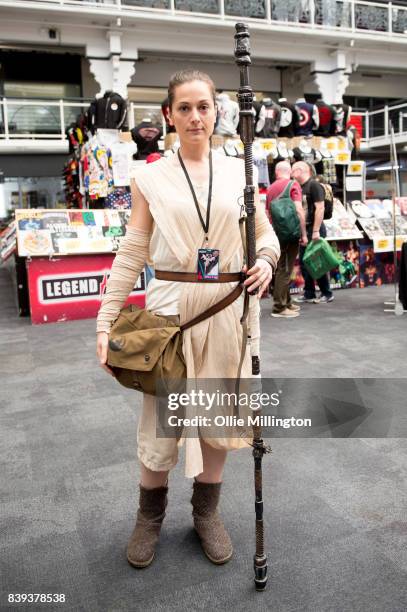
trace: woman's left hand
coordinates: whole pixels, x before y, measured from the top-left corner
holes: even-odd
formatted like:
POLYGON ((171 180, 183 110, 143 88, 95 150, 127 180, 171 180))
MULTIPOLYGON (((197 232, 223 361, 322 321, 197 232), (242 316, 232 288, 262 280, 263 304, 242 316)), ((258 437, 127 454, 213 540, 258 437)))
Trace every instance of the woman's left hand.
MULTIPOLYGON (((244 285, 249 288, 247 289, 249 293, 252 293, 255 288, 259 287, 259 290, 257 296, 260 299, 264 292, 267 290, 272 278, 272 268, 270 264, 263 259, 257 259, 254 266, 250 269, 247 273, 248 278, 245 280, 244 285)), ((246 270, 246 265, 243 269, 244 273, 246 270)))

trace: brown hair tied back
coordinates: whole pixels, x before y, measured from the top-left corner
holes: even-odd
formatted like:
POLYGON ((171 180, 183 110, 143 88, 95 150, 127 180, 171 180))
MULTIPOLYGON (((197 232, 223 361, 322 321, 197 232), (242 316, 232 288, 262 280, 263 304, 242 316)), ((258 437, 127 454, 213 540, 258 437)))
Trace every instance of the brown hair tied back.
POLYGON ((198 70, 190 69, 175 72, 171 77, 168 88, 168 93, 169 107, 171 110, 174 100, 176 87, 188 82, 191 82, 196 80, 205 82, 209 86, 214 103, 215 105, 216 91, 215 86, 213 80, 205 73, 198 70))

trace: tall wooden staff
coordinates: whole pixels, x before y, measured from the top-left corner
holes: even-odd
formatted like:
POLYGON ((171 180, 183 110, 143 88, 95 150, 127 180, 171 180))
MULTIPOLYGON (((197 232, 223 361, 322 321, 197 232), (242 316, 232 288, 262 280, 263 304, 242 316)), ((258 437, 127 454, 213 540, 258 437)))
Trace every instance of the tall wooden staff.
MULTIPOLYGON (((250 38, 248 26, 238 22, 235 26, 236 32, 235 37, 235 59, 240 71, 240 86, 237 94, 240 111, 240 137, 244 146, 244 153, 246 184, 244 191, 244 206, 246 214, 246 247, 247 269, 253 268, 256 260, 255 213, 254 199, 255 193, 255 187, 253 183, 253 160, 252 145, 254 138, 254 123, 252 111, 253 101, 253 91, 249 81, 249 67, 251 63, 250 38)), ((256 590, 264 590, 267 583, 267 557, 264 550, 263 500, 262 495, 262 459, 267 450, 261 436, 261 426, 253 426, 253 448, 255 487, 255 506, 256 520, 255 524, 256 536, 256 551, 254 557, 254 569, 255 575, 254 579, 256 590)), ((253 363, 253 374, 260 374, 260 365, 258 357, 253 363)), ((245 291, 245 311, 247 316, 249 294, 245 291)))

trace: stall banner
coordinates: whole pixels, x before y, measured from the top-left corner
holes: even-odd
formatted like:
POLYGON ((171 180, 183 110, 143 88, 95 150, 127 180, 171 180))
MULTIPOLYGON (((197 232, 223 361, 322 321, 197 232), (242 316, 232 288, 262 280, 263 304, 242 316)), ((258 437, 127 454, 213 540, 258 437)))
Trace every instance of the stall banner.
MULTIPOLYGON (((93 318, 97 315, 113 261, 115 256, 105 255, 73 257, 52 259, 46 258, 37 258, 27 261, 27 266, 31 319, 34 324, 93 318)), ((142 273, 126 304, 135 304, 141 307, 145 307, 145 277, 142 273)))

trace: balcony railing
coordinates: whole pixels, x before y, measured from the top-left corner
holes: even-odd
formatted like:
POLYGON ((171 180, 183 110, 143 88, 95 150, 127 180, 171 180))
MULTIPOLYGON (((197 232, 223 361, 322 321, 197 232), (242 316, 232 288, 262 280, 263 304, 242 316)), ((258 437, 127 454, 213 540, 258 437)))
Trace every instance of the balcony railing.
MULTIPOLYGON (((77 116, 89 106, 89 101, 73 102, 62 100, 27 100, 2 98, 0 102, 0 143, 15 143, 22 140, 39 141, 43 140, 66 141, 66 128, 76 120, 77 116)), ((397 140, 407 142, 407 102, 395 105, 385 106, 379 110, 355 112, 352 117, 352 124, 359 126, 365 146, 381 146, 389 139, 389 121, 392 122, 397 140)), ((162 116, 160 104, 142 104, 130 102, 128 107, 127 125, 130 130, 147 116, 155 123, 162 123, 164 136, 165 134, 165 123, 162 116)))
POLYGON ((368 112, 367 114, 366 123, 366 132, 365 137, 366 141, 373 144, 387 139, 389 138, 389 122, 391 121, 394 129, 395 135, 399 140, 402 135, 407 135, 407 102, 395 105, 385 106, 384 108, 368 112))
MULTIPOLYGON (((65 132, 68 126, 75 121, 77 116, 88 108, 90 101, 73 102, 62 100, 34 100, 3 98, 0 102, 0 141, 15 141, 24 139, 37 140, 66 140, 65 132)), ((138 104, 129 102, 127 122, 129 129, 140 123, 147 113, 154 122, 162 122, 161 106, 156 104, 138 104)), ((165 122, 162 128, 165 134, 165 122)))
POLYGON ((77 115, 89 106, 89 102, 69 102, 62 100, 53 100, 49 101, 14 99, 3 98, 0 102, 0 139, 10 140, 15 139, 65 139, 65 131, 70 124, 75 121, 77 115))
POLYGON ((405 35, 407 28, 407 8, 392 2, 372 2, 365 0, 8 0, 0 0, 1 5, 9 3, 15 6, 30 3, 39 7, 50 6, 83 8, 83 10, 95 10, 111 11, 116 15, 143 12, 159 13, 166 15, 217 17, 226 20, 238 17, 275 25, 322 29, 328 29, 352 32, 378 33, 388 35, 405 35))

